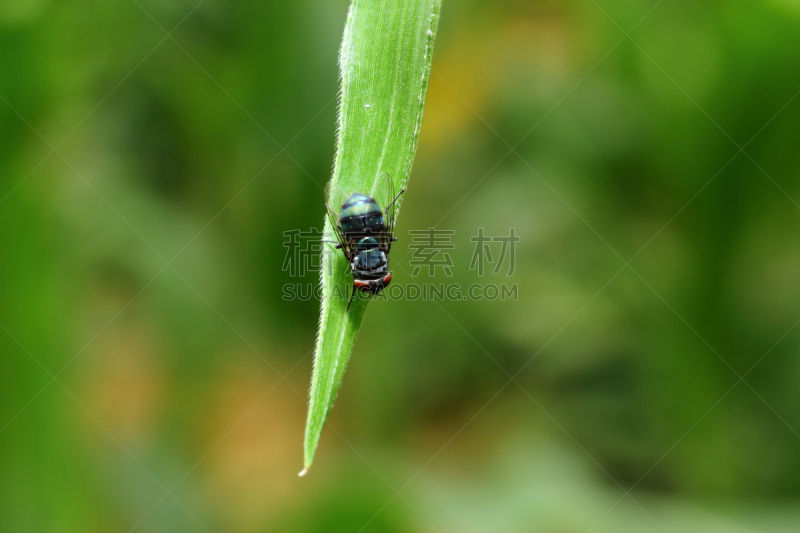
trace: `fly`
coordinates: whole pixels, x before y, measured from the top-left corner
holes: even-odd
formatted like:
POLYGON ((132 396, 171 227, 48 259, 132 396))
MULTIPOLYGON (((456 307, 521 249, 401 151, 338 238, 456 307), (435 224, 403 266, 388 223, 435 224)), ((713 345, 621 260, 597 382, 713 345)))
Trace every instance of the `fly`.
POLYGON ((333 194, 328 190, 326 210, 336 237, 335 248, 342 250, 348 261, 353 278, 353 287, 347 309, 351 306, 356 290, 375 295, 379 294, 392 280, 388 259, 391 245, 397 238, 393 236, 396 213, 396 202, 406 189, 400 190, 395 196, 393 182, 390 176, 385 173, 379 178, 378 186, 386 189, 385 193, 388 203, 385 210, 381 208, 377 200, 367 194, 357 192, 351 193, 342 204, 338 215, 330 206, 333 194))

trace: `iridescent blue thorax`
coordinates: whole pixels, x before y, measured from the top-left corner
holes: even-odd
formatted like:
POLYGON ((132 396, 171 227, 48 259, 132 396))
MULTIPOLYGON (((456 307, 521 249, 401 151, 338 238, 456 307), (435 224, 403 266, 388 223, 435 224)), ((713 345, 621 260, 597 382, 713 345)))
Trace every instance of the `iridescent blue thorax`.
POLYGON ((356 248, 357 253, 352 264, 352 268, 354 273, 363 279, 381 278, 386 274, 387 258, 386 254, 376 239, 369 237, 365 237, 359 241, 356 248))

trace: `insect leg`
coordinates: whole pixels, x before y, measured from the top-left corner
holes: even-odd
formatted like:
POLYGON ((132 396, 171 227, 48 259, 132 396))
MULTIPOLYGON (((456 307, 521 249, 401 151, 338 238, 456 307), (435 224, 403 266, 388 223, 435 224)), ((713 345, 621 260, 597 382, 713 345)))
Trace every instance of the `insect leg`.
POLYGON ((346 310, 347 311, 349 312, 349 310, 354 298, 356 290, 355 286, 353 284, 351 292, 351 297, 348 303, 346 310))
POLYGON ((387 207, 387 210, 391 208, 395 203, 400 196, 405 192, 405 189, 401 189, 401 190, 390 203, 387 207))

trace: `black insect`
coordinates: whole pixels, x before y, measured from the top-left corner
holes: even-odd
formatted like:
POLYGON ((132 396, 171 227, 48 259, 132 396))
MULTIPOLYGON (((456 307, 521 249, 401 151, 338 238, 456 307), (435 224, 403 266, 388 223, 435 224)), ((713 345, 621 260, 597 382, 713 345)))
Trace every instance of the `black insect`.
POLYGON ((379 294, 391 281, 392 275, 389 269, 388 257, 392 243, 398 239, 393 236, 397 200, 405 192, 405 188, 395 194, 392 180, 389 175, 384 173, 377 182, 378 196, 384 196, 388 203, 383 211, 376 199, 364 193, 356 192, 349 195, 342 205, 338 215, 330 206, 334 195, 328 190, 326 209, 336 237, 335 248, 342 250, 349 263, 353 278, 353 288, 347 308, 348 312, 357 290, 375 295, 379 294))

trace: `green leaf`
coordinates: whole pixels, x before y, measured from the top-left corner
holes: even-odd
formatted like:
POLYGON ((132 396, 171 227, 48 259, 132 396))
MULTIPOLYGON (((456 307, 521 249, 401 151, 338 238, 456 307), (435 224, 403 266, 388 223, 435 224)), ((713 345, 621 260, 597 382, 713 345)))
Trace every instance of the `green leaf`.
MULTIPOLYGON (((343 199, 353 192, 373 193, 379 176, 388 172, 397 191, 405 186, 412 166, 421 124, 441 0, 354 0, 348 14, 340 56, 342 82, 336 159, 330 187, 332 199, 343 199)), ((323 253, 322 276, 323 300, 315 354, 304 446, 304 474, 311 465, 324 424, 331 409, 367 306, 367 301, 356 298, 348 312, 347 297, 352 289, 352 277, 347 271, 347 261, 340 251, 323 253)), ((326 216, 325 235, 334 235, 326 216)), ((341 202, 330 207, 338 211, 341 202)))

